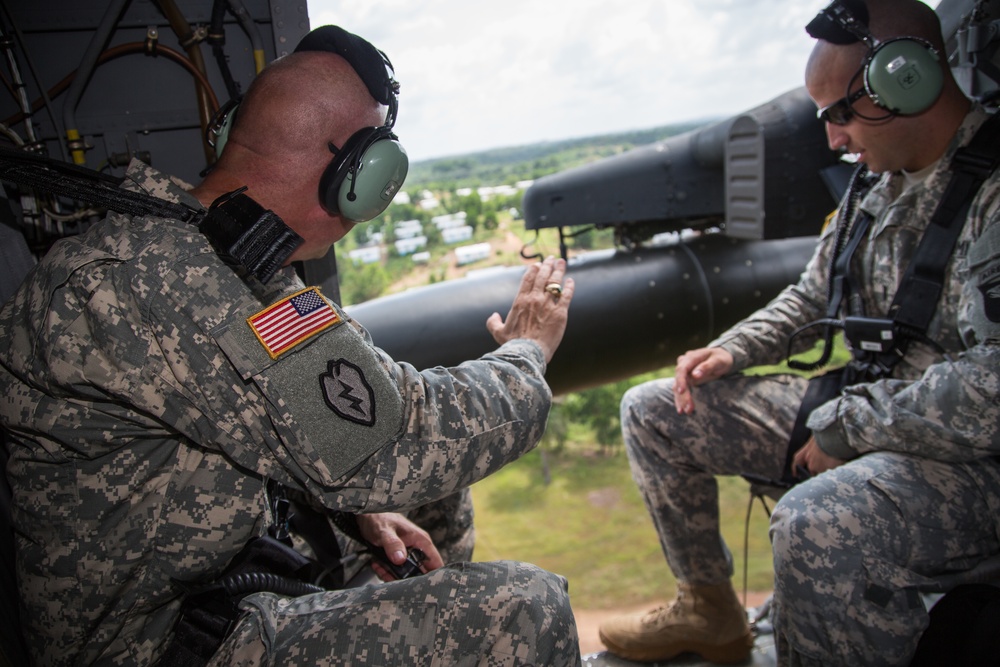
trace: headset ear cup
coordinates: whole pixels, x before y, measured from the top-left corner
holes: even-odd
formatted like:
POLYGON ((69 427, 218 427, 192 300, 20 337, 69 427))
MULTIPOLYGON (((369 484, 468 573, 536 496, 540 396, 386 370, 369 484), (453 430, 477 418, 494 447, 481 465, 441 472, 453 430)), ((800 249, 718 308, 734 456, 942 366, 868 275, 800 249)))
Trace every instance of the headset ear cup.
POLYGON ((386 209, 402 185, 408 171, 408 155, 387 126, 373 128, 364 128, 352 136, 321 176, 319 188, 320 201, 329 212, 355 222, 364 222, 375 218, 386 209), (356 173, 352 169, 358 165, 356 173))
POLYGON ((336 154, 322 174, 319 185, 319 195, 320 201, 326 210, 332 214, 337 215, 341 214, 339 206, 339 198, 340 187, 345 181, 356 156, 373 133, 378 128, 368 127, 358 131, 350 137, 336 154))
POLYGON ((877 105, 895 113, 906 115, 918 114, 929 108, 937 99, 942 91, 944 80, 941 63, 935 50, 924 41, 913 38, 898 38, 881 43, 871 55, 865 69, 865 86, 870 96, 877 105))
POLYGON ((375 218, 387 208, 402 185, 408 171, 408 156, 399 142, 389 138, 383 138, 374 142, 365 149, 360 162, 360 168, 356 174, 349 174, 339 189, 339 208, 343 216, 353 221, 362 222, 375 218))

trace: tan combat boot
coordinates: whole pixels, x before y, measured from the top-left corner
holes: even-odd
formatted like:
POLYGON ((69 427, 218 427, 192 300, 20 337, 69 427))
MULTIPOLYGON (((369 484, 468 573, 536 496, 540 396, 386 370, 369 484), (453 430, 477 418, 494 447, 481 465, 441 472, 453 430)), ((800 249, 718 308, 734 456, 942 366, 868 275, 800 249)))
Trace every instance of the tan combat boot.
POLYGON ((730 583, 708 586, 689 585, 678 581, 678 596, 669 605, 644 613, 618 617, 603 624, 599 629, 600 638, 611 653, 629 660, 649 662, 667 660, 685 652, 692 652, 711 662, 721 664, 740 663, 748 658, 753 645, 753 639, 745 612, 730 583))

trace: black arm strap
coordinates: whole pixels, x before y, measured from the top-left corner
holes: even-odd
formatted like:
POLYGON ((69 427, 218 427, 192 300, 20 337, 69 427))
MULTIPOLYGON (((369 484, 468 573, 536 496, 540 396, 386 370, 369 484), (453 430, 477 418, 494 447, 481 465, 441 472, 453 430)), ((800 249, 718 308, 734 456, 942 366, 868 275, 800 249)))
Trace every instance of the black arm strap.
POLYGON ((304 241, 272 211, 266 210, 251 198, 242 194, 246 187, 221 196, 213 203, 208 212, 179 203, 170 202, 151 195, 120 188, 122 181, 97 171, 46 157, 0 147, 0 180, 11 182, 20 186, 75 200, 131 216, 157 216, 197 224, 223 259, 255 276, 261 283, 266 283, 304 241))

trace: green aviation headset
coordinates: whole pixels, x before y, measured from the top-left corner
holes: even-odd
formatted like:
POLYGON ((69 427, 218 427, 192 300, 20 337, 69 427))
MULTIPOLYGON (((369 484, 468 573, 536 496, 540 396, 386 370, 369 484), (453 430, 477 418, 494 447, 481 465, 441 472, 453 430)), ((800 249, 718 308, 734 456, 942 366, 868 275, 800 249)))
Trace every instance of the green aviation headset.
POLYGON ((874 104, 887 111, 889 115, 916 115, 928 109, 938 98, 943 88, 944 78, 938 52, 929 42, 920 38, 907 36, 880 41, 873 36, 867 26, 868 16, 867 8, 862 0, 836 0, 821 11, 806 27, 807 32, 815 38, 841 45, 863 42, 868 48, 861 70, 865 91, 874 104))
MULTIPOLYGON (((362 38, 331 24, 314 29, 302 39, 294 51, 322 51, 334 53, 346 59, 365 84, 374 99, 389 108, 383 126, 361 128, 339 148, 330 143, 329 147, 334 156, 322 175, 319 184, 319 198, 326 211, 355 222, 366 222, 376 217, 386 209, 402 185, 408 171, 408 156, 392 129, 397 117, 399 84, 394 78, 392 64, 384 53, 362 38)), ((238 111, 238 99, 220 109, 210 133, 214 135, 214 146, 217 157, 221 154, 238 111)))

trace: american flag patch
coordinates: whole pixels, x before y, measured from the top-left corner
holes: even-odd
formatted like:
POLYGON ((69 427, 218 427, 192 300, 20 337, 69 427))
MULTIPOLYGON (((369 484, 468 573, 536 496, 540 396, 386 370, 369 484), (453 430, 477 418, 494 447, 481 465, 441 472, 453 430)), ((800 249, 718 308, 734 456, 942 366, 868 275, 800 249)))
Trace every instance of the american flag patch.
POLYGON ((340 318, 334 308, 321 296, 317 288, 311 287, 285 298, 246 320, 272 359, 277 359, 278 356, 322 331, 340 322, 340 318))

